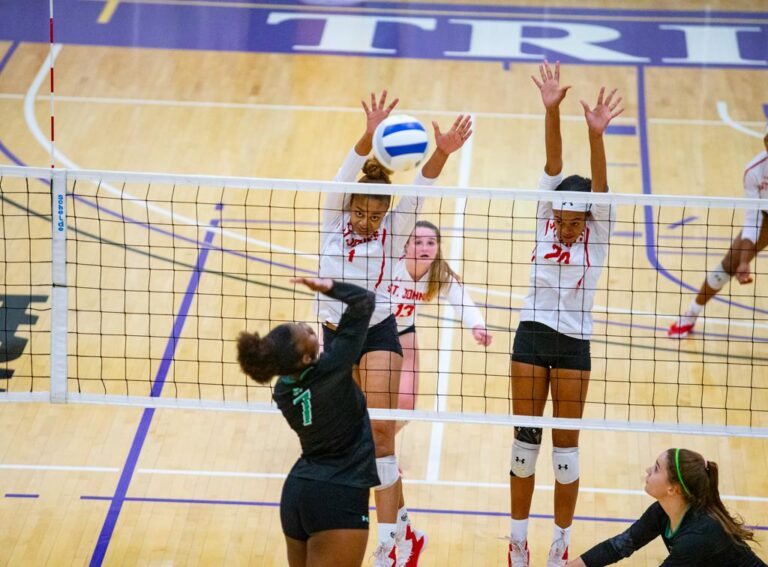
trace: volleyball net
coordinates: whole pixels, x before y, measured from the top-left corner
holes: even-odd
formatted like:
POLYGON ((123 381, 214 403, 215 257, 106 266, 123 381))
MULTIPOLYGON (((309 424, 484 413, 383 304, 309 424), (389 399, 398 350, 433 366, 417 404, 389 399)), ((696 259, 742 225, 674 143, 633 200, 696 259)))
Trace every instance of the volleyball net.
POLYGON ((535 190, 349 185, 306 181, 224 178, 2 167, 0 173, 2 344, 0 399, 12 402, 49 397, 56 401, 274 412, 270 387, 257 385, 242 373, 236 361, 235 339, 242 329, 264 333, 283 321, 316 321, 315 295, 288 280, 318 274, 321 208, 328 193, 392 193, 395 202, 405 194, 425 197, 418 219, 433 222, 442 232, 442 255, 455 270, 484 317, 494 342, 486 348, 476 343, 455 307, 442 298, 418 307, 415 321, 419 348, 419 386, 415 410, 371 411, 375 417, 506 424, 768 436, 768 304, 765 260, 758 256, 752 264, 755 284, 741 286, 733 280, 707 307, 690 339, 668 339, 666 331, 688 305, 710 269, 720 261, 741 228, 745 208, 759 207, 753 200, 673 196, 572 194, 571 200, 610 204, 615 215, 606 262, 597 285, 593 311, 592 370, 583 420, 552 419, 550 404, 543 418, 516 417, 511 410, 510 355, 524 297, 528 289, 538 201, 553 195, 535 190))

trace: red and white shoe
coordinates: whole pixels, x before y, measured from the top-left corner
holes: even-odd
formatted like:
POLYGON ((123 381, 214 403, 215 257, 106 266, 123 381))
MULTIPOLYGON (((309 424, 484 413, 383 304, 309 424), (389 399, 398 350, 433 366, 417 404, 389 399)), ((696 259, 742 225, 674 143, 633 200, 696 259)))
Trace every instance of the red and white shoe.
POLYGON ((564 539, 558 539, 553 542, 549 552, 548 558, 546 566, 549 567, 565 567, 568 561, 568 547, 564 539))
POLYGON ((391 544, 380 544, 375 550, 373 555, 374 561, 374 567, 397 567, 396 556, 396 547, 393 540, 391 544))
POLYGON ((405 537, 396 543, 397 557, 397 567, 417 567, 420 556, 426 546, 428 539, 426 534, 419 530, 413 530, 409 523, 406 527, 405 537))
POLYGON ((510 541, 508 555, 508 567, 530 567, 530 549, 529 551, 527 540, 520 542, 510 541))
POLYGON ((671 338, 676 338, 680 339, 688 337, 693 331, 697 318, 697 317, 687 312, 668 328, 667 334, 671 338))

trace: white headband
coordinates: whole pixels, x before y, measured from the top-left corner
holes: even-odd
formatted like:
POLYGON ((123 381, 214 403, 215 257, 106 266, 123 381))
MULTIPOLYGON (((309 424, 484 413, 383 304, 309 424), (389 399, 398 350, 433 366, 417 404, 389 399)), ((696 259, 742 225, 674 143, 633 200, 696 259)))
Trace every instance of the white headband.
POLYGON ((583 213, 590 212, 591 204, 586 202, 577 202, 557 201, 552 202, 552 206, 554 210, 559 210, 579 212, 585 212, 583 213))

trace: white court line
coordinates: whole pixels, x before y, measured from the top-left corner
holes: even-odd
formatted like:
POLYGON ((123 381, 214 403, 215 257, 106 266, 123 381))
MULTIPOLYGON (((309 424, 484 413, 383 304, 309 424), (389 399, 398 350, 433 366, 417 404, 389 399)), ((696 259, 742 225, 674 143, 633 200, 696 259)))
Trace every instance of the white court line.
MULTIPOLYGON (((208 101, 187 101, 183 100, 105 97, 67 96, 57 95, 57 101, 79 104, 91 104, 209 108, 274 111, 359 113, 361 108, 324 105, 295 105, 260 103, 243 103, 208 101)), ((647 119, 650 124, 661 124, 718 127, 733 127, 730 120, 726 122, 722 119, 654 118, 647 119)), ((488 118, 514 120, 543 120, 543 114, 491 112, 476 112, 472 115, 481 118, 488 118)), ((454 116, 457 112, 427 109, 410 109, 402 108, 402 112, 440 116, 454 116)), ((24 100, 25 94, 0 93, 0 100, 24 100)), ((561 120, 579 122, 583 121, 583 115, 562 115, 561 120)), ((636 118, 618 117, 616 123, 636 124, 636 118)), ((744 121, 740 125, 762 127, 765 122, 757 121, 744 121)), ((40 95, 35 98, 39 101, 47 101, 49 97, 40 95)))
MULTIPOLYGON (((266 473, 231 471, 168 469, 138 468, 135 473, 145 475, 195 477, 222 478, 265 479, 285 479, 288 475, 284 473, 266 473)), ((0 464, 0 470, 16 470, 50 472, 76 472, 119 473, 120 468, 111 467, 36 465, 14 464, 0 464)), ((501 483, 416 479, 408 479, 403 479, 404 484, 444 487, 500 489, 506 491, 509 487, 509 483, 501 483)), ((583 493, 626 495, 632 496, 645 494, 644 490, 632 489, 586 487, 582 486, 579 490, 583 493)), ((762 503, 768 503, 768 497, 727 495, 721 495, 722 499, 727 500, 762 503)), ((536 490, 547 491, 553 491, 554 487, 550 485, 536 485, 536 490)))
POLYGON ((5 464, 0 464, 0 470, 25 470, 44 471, 67 472, 101 472, 118 473, 122 469, 115 467, 102 467, 80 466, 66 466, 44 465, 5 464))
MULTIPOLYGON (((453 343, 454 325, 453 321, 454 309, 450 304, 444 304, 443 311, 446 323, 440 330, 440 340, 439 344, 437 397, 435 409, 440 412, 444 412, 446 407, 450 375, 451 359, 453 352, 453 343)), ((440 422, 433 422, 428 456, 426 478, 430 481, 435 481, 439 478, 444 429, 444 424, 440 422)), ((471 170, 473 150, 477 127, 474 114, 470 114, 473 125, 473 134, 465 143, 461 151, 459 169, 459 186, 470 187, 471 170)), ((453 259, 463 258, 463 239, 460 235, 463 229, 466 198, 456 199, 453 225, 458 234, 452 238, 450 251, 447 257, 453 259)), ((461 269, 457 269, 457 273, 461 273, 461 269)))
POLYGON ((747 135, 761 139, 764 138, 765 134, 761 132, 752 130, 735 121, 730 117, 727 103, 723 101, 717 101, 717 107, 718 115, 723 123, 738 131, 747 135))
MULTIPOLYGON (((277 251, 292 254, 299 258, 305 258, 317 261, 320 257, 315 254, 308 254, 289 248, 251 238, 230 230, 213 227, 206 223, 202 224, 195 220, 154 205, 118 189, 107 183, 101 183, 100 187, 119 197, 166 217, 187 225, 196 227, 200 230, 213 231, 224 237, 228 237, 241 241, 247 242, 270 251, 277 251)), ((43 62, 24 99, 24 116, 30 132, 38 143, 46 150, 50 150, 50 143, 41 130, 35 114, 35 100, 41 98, 46 101, 49 97, 37 97, 37 93, 48 74, 51 66, 61 51, 63 44, 54 44, 50 59, 43 62)), ((54 148, 52 160, 58 160, 65 168, 82 169, 59 150, 54 148)))

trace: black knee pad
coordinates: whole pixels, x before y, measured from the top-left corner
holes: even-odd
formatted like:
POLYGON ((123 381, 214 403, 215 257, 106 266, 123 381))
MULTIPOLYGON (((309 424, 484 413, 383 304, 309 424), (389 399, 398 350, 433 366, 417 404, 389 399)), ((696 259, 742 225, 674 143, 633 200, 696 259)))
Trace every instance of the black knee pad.
POLYGON ((534 445, 540 445, 542 441, 542 428, 521 427, 515 426, 514 429, 514 438, 517 440, 534 445))

